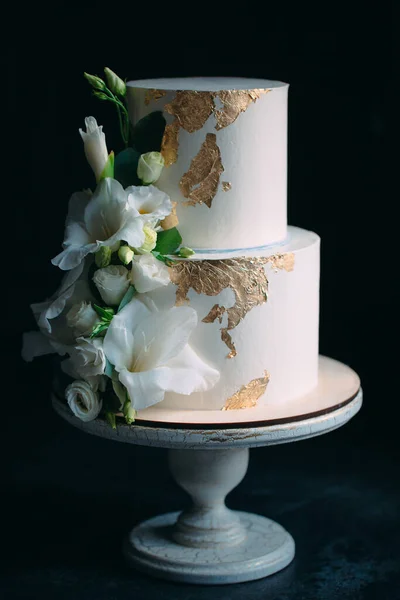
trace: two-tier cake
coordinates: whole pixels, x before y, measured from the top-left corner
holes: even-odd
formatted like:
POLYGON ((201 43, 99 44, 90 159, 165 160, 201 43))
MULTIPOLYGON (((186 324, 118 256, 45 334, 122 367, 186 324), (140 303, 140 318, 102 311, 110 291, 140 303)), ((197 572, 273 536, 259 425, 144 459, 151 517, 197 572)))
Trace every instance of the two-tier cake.
POLYGON ((53 351, 67 358, 61 363, 66 399, 74 414, 85 421, 104 416, 114 428, 119 414, 128 422, 164 411, 255 411, 255 407, 283 405, 310 393, 318 384, 319 269, 319 237, 314 233, 287 225, 287 112, 288 84, 275 81, 227 78, 158 79, 124 82, 107 68, 105 79, 85 74, 96 96, 117 106, 124 149, 115 155, 107 149, 104 132, 93 117, 86 118, 86 131, 81 131, 85 153, 96 177, 95 185, 71 196, 62 251, 52 262, 66 273, 60 288, 49 300, 32 306, 40 331, 25 338, 24 355, 26 359, 53 351))

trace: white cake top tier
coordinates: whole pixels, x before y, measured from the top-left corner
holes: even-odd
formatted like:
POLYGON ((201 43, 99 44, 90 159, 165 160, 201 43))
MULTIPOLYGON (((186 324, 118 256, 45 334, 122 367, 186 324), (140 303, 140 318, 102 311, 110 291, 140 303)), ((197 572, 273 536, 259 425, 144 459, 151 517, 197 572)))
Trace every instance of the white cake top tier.
POLYGON ((128 99, 130 115, 133 124, 151 113, 161 111, 167 124, 161 142, 161 151, 165 160, 165 167, 156 185, 168 194, 177 205, 180 232, 186 245, 196 249, 226 249, 251 248, 277 243, 285 240, 287 233, 287 106, 288 84, 276 81, 240 78, 199 77, 143 80, 128 82, 128 99))

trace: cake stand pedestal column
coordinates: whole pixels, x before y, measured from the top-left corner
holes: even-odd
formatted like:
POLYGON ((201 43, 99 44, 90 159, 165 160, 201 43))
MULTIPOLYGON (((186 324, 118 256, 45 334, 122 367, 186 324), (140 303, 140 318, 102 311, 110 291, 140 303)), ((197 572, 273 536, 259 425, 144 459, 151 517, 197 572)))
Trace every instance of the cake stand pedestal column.
POLYGON ((263 516, 240 511, 232 511, 225 506, 225 496, 242 481, 248 466, 249 448, 293 442, 327 433, 347 423, 361 409, 362 393, 358 376, 348 367, 330 359, 322 357, 320 363, 319 384, 312 394, 291 406, 273 410, 267 406, 257 412, 243 411, 248 418, 264 417, 263 421, 234 422, 227 411, 208 415, 206 411, 185 411, 186 423, 172 421, 177 415, 172 411, 171 419, 161 413, 162 422, 150 422, 139 418, 133 426, 127 426, 122 420, 114 431, 102 418, 86 423, 76 418, 63 400, 53 396, 53 407, 68 422, 86 432, 118 441, 142 445, 168 448, 170 469, 175 480, 191 496, 193 504, 188 510, 156 516, 136 526, 124 542, 124 553, 128 561, 136 568, 154 576, 177 581, 202 584, 224 584, 248 581, 271 575, 287 566, 294 557, 295 545, 292 537, 282 526, 263 516), (306 407, 310 410, 306 414, 298 413, 306 407), (206 423, 199 421, 206 416, 210 420, 206 423), (284 409, 288 414, 282 417, 284 409))
POLYGON ((230 510, 225 505, 225 497, 243 478, 247 470, 249 453, 249 448, 234 448, 226 450, 169 450, 170 467, 175 480, 192 496, 193 506, 186 511, 167 514, 150 519, 134 528, 124 546, 125 555, 133 565, 148 573, 168 579, 197 583, 217 584, 240 582, 260 578, 276 572, 288 565, 294 557, 295 545, 292 537, 280 525, 269 519, 258 515, 230 510))

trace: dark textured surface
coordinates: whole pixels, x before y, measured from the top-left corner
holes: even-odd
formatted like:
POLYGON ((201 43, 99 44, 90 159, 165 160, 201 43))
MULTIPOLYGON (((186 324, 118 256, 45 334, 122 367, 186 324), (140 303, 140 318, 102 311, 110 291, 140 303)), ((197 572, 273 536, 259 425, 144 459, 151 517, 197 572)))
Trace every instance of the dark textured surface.
MULTIPOLYGON (((4 493, 7 518, 3 524, 2 546, 7 548, 5 570, 0 582, 0 596, 3 600, 49 598, 112 600, 158 598, 175 600, 265 598, 276 600, 396 600, 400 598, 400 498, 397 444, 390 444, 390 424, 386 440, 376 428, 376 444, 371 436, 375 432, 368 419, 371 398, 367 397, 366 406, 352 421, 341 429, 321 437, 292 444, 252 450, 249 470, 243 482, 228 497, 227 506, 268 516, 278 521, 292 533, 297 545, 296 559, 288 568, 272 577, 250 583, 225 586, 195 586, 158 581, 126 568, 120 552, 123 535, 138 521, 160 513, 181 509, 188 504, 188 497, 173 481, 167 469, 166 450, 137 447, 108 441, 79 432, 52 413, 49 402, 27 412, 28 419, 19 427, 24 444, 15 443, 8 455, 8 466, 12 467, 14 482, 4 493)), ((27 374, 35 373, 35 379, 47 392, 45 362, 41 367, 27 367, 27 374)), ((22 391, 28 392, 29 386, 21 383, 22 391)))

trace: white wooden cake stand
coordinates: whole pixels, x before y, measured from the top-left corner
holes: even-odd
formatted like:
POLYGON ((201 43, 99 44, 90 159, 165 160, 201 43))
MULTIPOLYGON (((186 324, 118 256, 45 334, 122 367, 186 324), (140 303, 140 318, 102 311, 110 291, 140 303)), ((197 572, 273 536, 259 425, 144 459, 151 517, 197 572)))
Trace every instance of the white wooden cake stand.
POLYGON ((189 510, 157 516, 140 524, 133 529, 125 543, 124 552, 129 562, 139 570, 164 579, 202 584, 223 584, 248 581, 268 576, 286 567, 293 559, 295 552, 295 541, 282 526, 264 516, 230 510, 225 505, 225 496, 242 481, 248 466, 249 448, 297 441, 326 433, 346 424, 361 409, 362 393, 358 375, 348 367, 329 358, 320 357, 319 386, 310 394, 282 407, 257 407, 248 410, 216 411, 174 411, 147 409, 139 414, 135 424, 128 426, 121 420, 115 431, 104 421, 99 419, 85 423, 73 416, 66 403, 53 395, 53 404, 56 411, 71 424, 89 433, 123 442, 168 448, 170 469, 177 483, 190 494, 194 503, 189 510))

